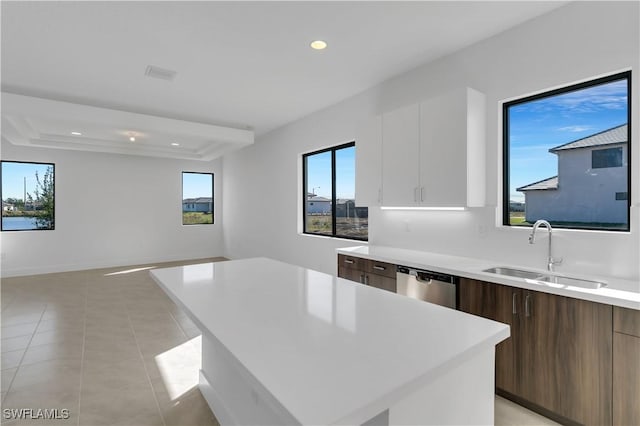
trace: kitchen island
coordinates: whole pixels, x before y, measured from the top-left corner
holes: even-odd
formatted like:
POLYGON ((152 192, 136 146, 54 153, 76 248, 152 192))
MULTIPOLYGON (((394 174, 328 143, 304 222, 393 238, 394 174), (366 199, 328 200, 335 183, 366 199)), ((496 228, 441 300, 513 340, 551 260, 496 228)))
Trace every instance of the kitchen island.
POLYGON ((341 279, 330 275, 264 258, 255 258, 153 270, 150 275, 202 330, 202 365, 199 388, 221 424, 295 424, 318 425, 342 424, 494 424, 494 346, 509 336, 509 327, 503 324, 341 279))

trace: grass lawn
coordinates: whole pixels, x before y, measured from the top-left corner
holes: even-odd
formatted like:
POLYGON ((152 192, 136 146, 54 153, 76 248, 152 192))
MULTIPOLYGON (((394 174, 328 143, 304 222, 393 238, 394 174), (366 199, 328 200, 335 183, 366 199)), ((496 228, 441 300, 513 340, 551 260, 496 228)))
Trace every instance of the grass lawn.
POLYGON ((183 225, 200 224, 213 224, 213 213, 191 212, 183 212, 183 225))
MULTIPOLYGON (((368 218, 350 218, 338 217, 336 223, 336 231, 338 236, 346 237, 367 238, 368 230, 368 218)), ((307 215, 306 226, 306 233, 313 233, 330 235, 332 232, 332 224, 331 215, 307 215)))
POLYGON ((528 222, 526 222, 525 216, 525 212, 510 212, 510 224, 514 226, 525 226, 532 225, 528 222))

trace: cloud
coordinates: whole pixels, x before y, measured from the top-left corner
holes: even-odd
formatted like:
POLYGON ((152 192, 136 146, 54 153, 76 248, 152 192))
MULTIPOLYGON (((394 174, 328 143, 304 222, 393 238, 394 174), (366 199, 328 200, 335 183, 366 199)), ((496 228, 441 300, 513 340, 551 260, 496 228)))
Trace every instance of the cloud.
POLYGON ((544 112, 556 112, 554 113, 569 111, 573 113, 578 112, 595 112, 605 110, 618 110, 626 108, 627 104, 627 87, 626 80, 622 80, 583 89, 533 101, 513 107, 522 111, 535 112, 539 113, 544 112))
POLYGON ((595 127, 592 126, 584 125, 569 125, 571 126, 566 126, 555 129, 559 131, 578 132, 582 132, 586 131, 591 130, 595 127))

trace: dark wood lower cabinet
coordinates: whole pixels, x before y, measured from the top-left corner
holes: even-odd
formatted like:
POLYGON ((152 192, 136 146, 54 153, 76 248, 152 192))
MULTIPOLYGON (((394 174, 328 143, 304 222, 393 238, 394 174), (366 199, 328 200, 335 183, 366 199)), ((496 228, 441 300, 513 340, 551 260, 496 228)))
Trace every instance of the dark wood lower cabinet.
POLYGON ((614 307, 613 359, 613 425, 640 425, 640 311, 617 307, 614 307))
POLYGON ((498 392, 563 424, 612 425, 612 351, 613 343, 612 320, 612 307, 608 305, 467 279, 460 279, 460 310, 511 325, 511 337, 496 347, 496 387, 498 392))
POLYGON ((395 265, 351 256, 341 255, 338 255, 338 277, 358 282, 367 285, 396 293, 396 269, 395 265))

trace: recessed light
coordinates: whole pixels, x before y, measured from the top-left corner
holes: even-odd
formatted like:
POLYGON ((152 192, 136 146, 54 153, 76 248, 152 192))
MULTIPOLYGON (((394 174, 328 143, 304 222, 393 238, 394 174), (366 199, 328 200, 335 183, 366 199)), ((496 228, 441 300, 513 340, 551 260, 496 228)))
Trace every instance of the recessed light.
POLYGON ((81 136, 82 134, 81 132, 73 131, 72 130, 71 134, 77 136, 81 136))
POLYGON ((326 48, 327 47, 327 43, 325 41, 321 40, 315 40, 310 43, 310 47, 316 50, 322 50, 326 48))
POLYGON ((132 136, 128 139, 132 142, 135 142, 136 138, 135 140, 135 137, 132 136))
POLYGON ((180 144, 175 142, 171 143, 172 146, 180 146, 180 144))

